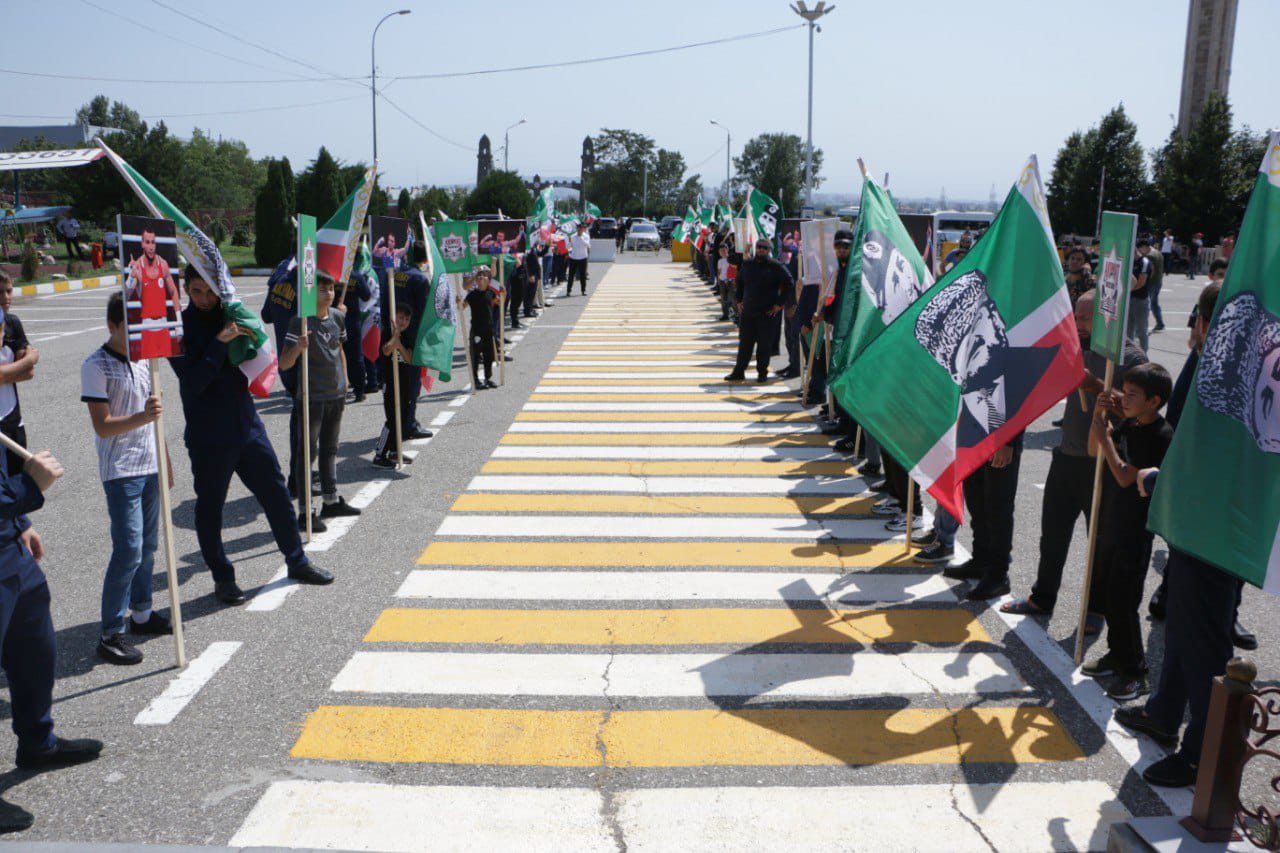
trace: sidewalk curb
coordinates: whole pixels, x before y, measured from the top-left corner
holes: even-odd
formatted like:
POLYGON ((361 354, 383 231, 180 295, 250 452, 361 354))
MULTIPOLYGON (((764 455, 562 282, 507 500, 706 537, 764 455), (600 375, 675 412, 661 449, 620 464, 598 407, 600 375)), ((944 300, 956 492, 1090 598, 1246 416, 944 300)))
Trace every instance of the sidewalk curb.
POLYGON ((244 268, 231 268, 228 272, 233 276, 270 276, 274 269, 269 268, 246 267, 244 268))
POLYGON ((118 282, 118 275, 113 274, 89 278, 70 280, 59 280, 37 284, 19 285, 15 288, 15 295, 25 297, 92 289, 113 286, 118 282))

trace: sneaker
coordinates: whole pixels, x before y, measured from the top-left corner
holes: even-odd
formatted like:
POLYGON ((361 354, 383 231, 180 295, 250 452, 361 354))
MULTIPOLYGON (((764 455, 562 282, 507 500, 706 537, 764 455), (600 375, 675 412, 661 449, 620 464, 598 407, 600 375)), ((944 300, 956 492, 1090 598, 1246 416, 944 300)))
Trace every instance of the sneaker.
POLYGON ((954 547, 939 542, 916 554, 913 559, 918 563, 929 564, 948 563, 954 558, 954 547))
POLYGON ((933 528, 921 534, 913 537, 913 544, 921 547, 932 546, 938 542, 937 531, 933 528))
POLYGON ((389 455, 383 454, 376 454, 372 460, 372 464, 377 467, 390 469, 395 467, 395 463, 389 455))
POLYGON ((1095 678, 1109 677, 1115 675, 1115 671, 1112 657, 1108 652, 1094 660, 1086 663, 1081 668, 1081 674, 1091 678, 1095 678))
POLYGON ((97 647, 98 656, 110 663, 117 665, 133 665, 141 663, 143 659, 143 653, 125 640, 124 633, 101 638, 97 647))
POLYGON ((902 513, 901 507, 897 500, 893 498, 887 498, 876 503, 871 510, 871 514, 876 516, 893 518, 902 513))
POLYGON ((1154 763, 1145 769, 1142 774, 1143 779, 1152 785, 1160 787, 1187 787, 1196 783, 1197 777, 1197 765, 1192 764, 1179 753, 1174 753, 1154 763))
POLYGON ((432 431, 420 428, 410 429, 407 434, 403 436, 403 440, 414 440, 425 439, 433 437, 433 433, 432 431))
MULTIPOLYGON (((321 533, 326 531, 327 527, 321 519, 321 516, 317 513, 312 513, 311 527, 312 533, 321 533)), ((307 524, 307 519, 305 513, 299 513, 298 518, 298 528, 300 532, 306 530, 307 524)))
POLYGON ((487 379, 483 384, 483 388, 488 389, 495 389, 500 387, 496 382, 491 379, 487 379))
POLYGON ((130 618, 128 622, 129 632, 135 635, 171 635, 173 630, 169 619, 152 610, 146 622, 139 623, 130 618))
POLYGON ((1117 702, 1128 702, 1150 693, 1150 688, 1147 676, 1143 674, 1134 676, 1118 676, 1105 687, 1107 695, 1117 702))
POLYGON ((1177 732, 1170 732, 1159 726, 1145 711, 1142 706, 1130 706, 1117 709, 1114 715, 1116 722, 1130 730, 1148 735, 1159 744, 1167 746, 1172 746, 1176 744, 1178 739, 1177 732))
POLYGON ((320 518, 324 519, 338 517, 352 517, 361 515, 361 510, 351 506, 347 503, 343 497, 339 496, 336 501, 328 503, 324 503, 319 514, 320 518))
MULTIPOLYGON (((885 524, 886 531, 904 533, 907 529, 907 515, 904 513, 885 524)), ((919 516, 914 516, 912 519, 911 528, 913 532, 925 530, 926 525, 924 519, 919 516)))
POLYGON ((880 478, 882 471, 879 465, 871 463, 866 463, 858 468, 858 474, 865 478, 880 478))
POLYGON ((885 492, 888 487, 887 479, 881 479, 868 483, 868 489, 875 492, 885 492))

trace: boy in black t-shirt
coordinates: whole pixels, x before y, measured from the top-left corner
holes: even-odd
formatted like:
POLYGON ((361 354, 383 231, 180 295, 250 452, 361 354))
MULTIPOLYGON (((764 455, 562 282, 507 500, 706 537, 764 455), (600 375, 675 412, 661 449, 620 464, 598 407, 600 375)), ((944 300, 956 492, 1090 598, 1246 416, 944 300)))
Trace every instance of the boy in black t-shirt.
POLYGON ((492 380, 493 363, 495 350, 493 316, 495 297, 489 286, 489 267, 480 267, 465 282, 466 293, 465 301, 470 310, 470 340, 473 388, 477 390, 499 387, 492 380), (483 365, 485 381, 480 382, 480 369, 483 365))
POLYGON ((1154 537, 1147 529, 1149 498, 1140 493, 1136 482, 1139 470, 1159 467, 1173 437, 1173 430, 1159 413, 1172 393, 1172 380, 1166 368, 1150 362, 1129 369, 1120 390, 1099 395, 1090 436, 1090 454, 1103 453, 1110 475, 1104 476, 1095 559, 1098 583, 1104 583, 1108 652, 1082 669, 1082 673, 1093 677, 1113 676, 1106 693, 1118 701, 1128 701, 1150 692, 1138 613, 1154 537), (1107 417, 1112 413, 1125 418, 1113 428, 1107 417))

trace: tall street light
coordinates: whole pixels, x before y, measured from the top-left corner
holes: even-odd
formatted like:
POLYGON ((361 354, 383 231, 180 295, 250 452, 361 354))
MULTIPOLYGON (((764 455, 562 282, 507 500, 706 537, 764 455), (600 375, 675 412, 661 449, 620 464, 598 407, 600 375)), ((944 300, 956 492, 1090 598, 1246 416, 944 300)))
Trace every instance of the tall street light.
POLYGON ((834 10, 835 5, 827 6, 825 0, 820 0, 814 9, 808 9, 804 0, 798 0, 790 8, 808 22, 809 49, 808 68, 808 112, 807 145, 805 171, 805 206, 812 206, 812 191, 813 177, 812 170, 813 148, 812 130, 813 108, 813 54, 814 32, 821 29, 817 25, 817 20, 834 10))
POLYGON ((376 166, 378 157, 377 148, 377 121, 376 112, 377 100, 376 77, 376 55, 375 51, 377 31, 391 17, 410 14, 412 10, 406 9, 386 14, 375 27, 371 39, 371 81, 372 115, 373 159, 376 166))
POLYGON ((716 120, 712 119, 709 124, 717 126, 726 132, 726 175, 724 192, 726 205, 729 205, 730 185, 730 166, 731 144, 731 133, 729 129, 716 120))
POLYGON ((526 119, 523 118, 514 124, 507 127, 504 131, 504 171, 509 171, 509 130, 526 123, 526 119))

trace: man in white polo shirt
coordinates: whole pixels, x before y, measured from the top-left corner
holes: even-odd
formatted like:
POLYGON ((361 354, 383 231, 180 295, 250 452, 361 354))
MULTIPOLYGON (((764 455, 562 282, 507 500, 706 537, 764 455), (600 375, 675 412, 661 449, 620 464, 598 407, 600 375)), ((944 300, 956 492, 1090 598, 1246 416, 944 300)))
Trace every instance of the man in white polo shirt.
POLYGON ((591 244, 591 239, 587 232, 587 224, 579 221, 575 234, 571 236, 569 243, 567 289, 566 296, 571 296, 575 275, 579 278, 582 295, 586 295, 587 289, 587 280, 588 260, 591 244))

